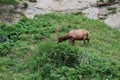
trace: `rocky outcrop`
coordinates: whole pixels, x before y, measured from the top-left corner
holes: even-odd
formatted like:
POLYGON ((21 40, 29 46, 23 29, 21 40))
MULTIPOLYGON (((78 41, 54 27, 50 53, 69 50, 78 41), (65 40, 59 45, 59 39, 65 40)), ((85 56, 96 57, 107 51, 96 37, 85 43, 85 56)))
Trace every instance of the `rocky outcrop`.
POLYGON ((108 18, 104 20, 104 22, 113 28, 115 28, 120 29, 120 13, 116 13, 118 14, 113 14, 108 16, 108 18))
POLYGON ((94 1, 96 0, 38 0, 37 3, 34 3, 28 2, 29 6, 28 7, 24 12, 25 13, 27 17, 33 18, 35 14, 43 14, 53 12, 69 12, 67 13, 78 11, 82 11, 80 10, 85 9, 89 7, 96 2, 94 1))
POLYGON ((86 16, 92 19, 100 19, 110 26, 114 28, 120 28, 120 19, 119 21, 120 17, 119 19, 120 9, 120 4, 118 2, 112 5, 106 5, 105 7, 103 6, 100 7, 100 5, 109 3, 109 0, 104 0, 103 2, 99 3, 98 4, 97 0, 37 0, 37 2, 35 3, 28 2, 29 6, 28 7, 24 12, 25 15, 30 18, 33 18, 35 14, 42 14, 56 12, 63 13, 67 12, 68 13, 77 12, 81 12, 86 16), (108 7, 115 7, 116 9, 116 11, 114 11, 114 15, 112 12, 108 10, 108 7))
MULTIPOLYGON (((31 18, 35 18, 33 17, 37 14, 43 14, 55 12, 58 13, 71 13, 75 12, 82 13, 86 16, 92 19, 99 19, 103 21, 110 26, 114 28, 120 28, 120 19, 119 21, 120 17, 119 18, 120 14, 120 2, 119 2, 116 0, 114 4, 110 5, 100 6, 100 4, 107 4, 109 0, 105 0, 101 3, 98 2, 98 0, 37 0, 37 2, 29 2, 29 0, 24 1, 28 4, 26 10, 23 6, 27 4, 22 5, 18 5, 19 8, 15 10, 17 11, 15 12, 21 12, 21 11, 27 16, 25 17, 31 18)), ((12 20, 8 19, 10 17, 5 17, 6 20, 12 21, 12 20)), ((19 19, 15 20, 13 20, 14 21, 18 21, 19 19)), ((0 15, 1 13, 2 12, 3 12, 1 9, 0 15)), ((16 16, 19 18, 19 15, 16 16)), ((12 11, 11 9, 10 11, 12 11)), ((0 20, 1 22, 1 18, 0 20)))

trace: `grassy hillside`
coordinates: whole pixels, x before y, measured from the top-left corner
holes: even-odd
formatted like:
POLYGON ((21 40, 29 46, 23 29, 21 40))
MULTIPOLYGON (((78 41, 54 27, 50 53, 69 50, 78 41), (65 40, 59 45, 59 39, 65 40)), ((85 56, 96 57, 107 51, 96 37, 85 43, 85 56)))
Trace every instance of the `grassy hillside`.
POLYGON ((23 19, 16 24, 14 25, 0 24, 0 38, 3 39, 5 35, 7 38, 4 39, 4 42, 0 43, 0 80, 119 80, 120 78, 120 57, 119 59, 120 53, 120 33, 118 30, 109 28, 106 24, 97 20, 92 20, 85 17, 81 15, 69 14, 46 14, 44 15, 38 15, 33 19, 23 19), (57 44, 57 36, 55 32, 56 26, 60 26, 61 31, 60 35, 62 36, 63 35, 70 30, 82 28, 90 31, 90 36, 91 40, 89 44, 86 46, 80 41, 75 41, 75 46, 71 46, 68 41, 62 42, 64 43, 57 44))

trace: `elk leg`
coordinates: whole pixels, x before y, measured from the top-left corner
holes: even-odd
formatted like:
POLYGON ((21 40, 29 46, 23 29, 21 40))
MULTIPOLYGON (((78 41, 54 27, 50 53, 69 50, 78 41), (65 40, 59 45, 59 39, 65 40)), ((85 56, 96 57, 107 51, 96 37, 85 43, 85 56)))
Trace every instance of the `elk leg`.
POLYGON ((69 40, 69 43, 72 44, 72 42, 73 41, 69 40))
POLYGON ((72 46, 73 46, 75 41, 73 39, 72 42, 72 46))
POLYGON ((74 44, 74 40, 70 40, 70 43, 73 47, 74 44))
POLYGON ((87 40, 88 44, 90 40, 88 37, 87 40))
POLYGON ((83 43, 86 44, 86 41, 84 37, 83 39, 83 43))
POLYGON ((86 44, 86 40, 85 39, 83 40, 84 44, 86 44))
POLYGON ((84 35, 83 40, 84 44, 87 44, 85 43, 89 42, 87 37, 85 36, 84 35), (86 41, 87 39, 87 42, 86 41))

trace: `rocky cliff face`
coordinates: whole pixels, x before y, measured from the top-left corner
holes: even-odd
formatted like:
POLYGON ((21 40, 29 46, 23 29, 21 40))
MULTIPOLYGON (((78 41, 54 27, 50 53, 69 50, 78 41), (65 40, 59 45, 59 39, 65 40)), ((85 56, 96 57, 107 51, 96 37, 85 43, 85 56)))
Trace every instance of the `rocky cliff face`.
POLYGON ((64 13, 66 12, 70 13, 75 12, 81 12, 86 16, 93 19, 100 19, 110 26, 114 28, 119 28, 120 30, 120 5, 119 1, 115 2, 114 0, 113 4, 106 5, 108 2, 108 0, 104 0, 103 2, 97 2, 97 0, 37 0, 37 3, 32 3, 28 2, 29 6, 28 7, 24 12, 27 17, 32 18, 33 18, 35 14, 42 14, 54 12, 64 13))
POLYGON ((98 0, 36 0, 38 1, 34 3, 27 1, 26 2, 28 3, 28 7, 26 9, 22 9, 18 11, 22 11, 28 18, 32 18, 36 15, 34 14, 42 14, 55 12, 58 13, 67 13, 65 12, 69 13, 78 12, 78 13, 81 12, 86 16, 92 19, 101 19, 101 21, 103 21, 110 26, 114 28, 116 28, 120 29, 120 4, 119 0, 118 1, 114 1, 112 4, 106 5, 107 2, 108 4, 108 0, 103 0, 103 2, 98 2, 98 0))

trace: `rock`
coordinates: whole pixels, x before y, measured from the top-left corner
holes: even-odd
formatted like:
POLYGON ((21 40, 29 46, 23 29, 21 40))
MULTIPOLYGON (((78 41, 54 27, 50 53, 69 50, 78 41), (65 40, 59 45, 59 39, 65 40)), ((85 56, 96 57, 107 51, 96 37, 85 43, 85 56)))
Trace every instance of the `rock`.
MULTIPOLYGON (((29 6, 28 7, 24 12, 27 17, 32 18, 33 18, 35 14, 42 14, 54 12, 65 13, 63 12, 71 13, 71 12, 73 13, 77 11, 78 12, 82 12, 86 16, 92 19, 100 19, 104 21, 105 21, 105 23, 113 27, 113 26, 118 28, 119 26, 118 27, 119 23, 119 17, 118 15, 116 16, 110 13, 109 12, 107 9, 107 7, 95 7, 96 4, 101 5, 107 4, 109 1, 110 0, 105 0, 102 2, 97 3, 97 0, 37 0, 37 3, 29 3, 28 1, 29 6), (114 19, 116 19, 115 23, 114 20, 114 19), (113 23, 110 22, 113 20, 113 23)), ((117 12, 120 11, 120 5, 115 4, 113 5, 117 8, 117 12)))
POLYGON ((116 13, 118 14, 113 14, 109 15, 109 17, 104 21, 105 23, 113 28, 119 28, 120 30, 120 13, 116 13))
POLYGON ((88 17, 92 19, 98 19, 99 17, 99 9, 95 7, 91 7, 89 8, 88 8, 82 11, 83 13, 84 14, 88 17))

